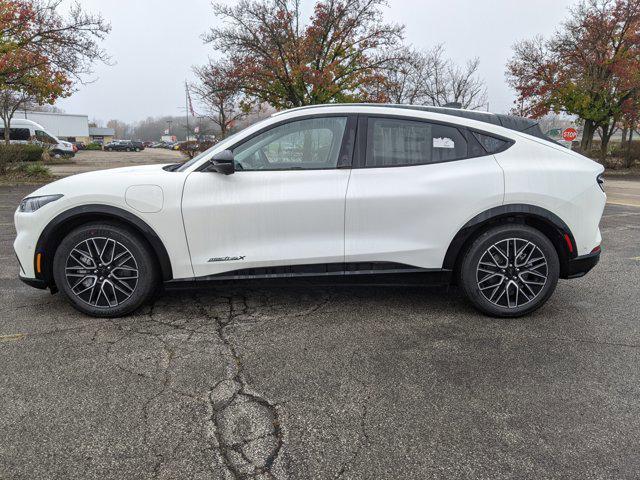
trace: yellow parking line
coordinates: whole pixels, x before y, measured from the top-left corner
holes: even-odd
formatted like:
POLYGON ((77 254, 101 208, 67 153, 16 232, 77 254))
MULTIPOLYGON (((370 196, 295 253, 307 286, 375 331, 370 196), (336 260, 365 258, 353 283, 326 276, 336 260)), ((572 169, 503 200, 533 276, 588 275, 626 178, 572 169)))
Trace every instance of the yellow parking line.
POLYGON ((19 333, 17 334, 0 335, 0 342, 13 341, 15 341, 23 339, 26 335, 24 334, 19 333))
POLYGON ((640 204, 625 203, 623 202, 609 201, 608 199, 607 204, 616 205, 629 206, 633 207, 640 208, 640 204))

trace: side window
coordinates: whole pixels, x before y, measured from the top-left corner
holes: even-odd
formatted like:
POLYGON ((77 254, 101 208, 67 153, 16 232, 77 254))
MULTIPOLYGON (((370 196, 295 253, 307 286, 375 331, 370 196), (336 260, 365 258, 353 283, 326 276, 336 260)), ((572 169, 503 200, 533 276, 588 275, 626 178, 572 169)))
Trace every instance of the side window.
POLYGON ((311 169, 327 169, 336 168, 348 117, 325 117, 296 121, 277 126, 260 134, 235 148, 234 155, 237 170, 288 170, 311 169))
POLYGON ((44 143, 53 144, 57 144, 57 141, 52 137, 44 131, 36 130, 35 131, 36 140, 44 143))
POLYGON ((373 117, 368 120, 366 167, 377 167, 417 165, 462 159, 467 157, 468 144, 466 139, 457 128, 428 122, 373 117))
POLYGON ((10 140, 23 141, 28 141, 30 138, 30 133, 28 128, 11 128, 10 131, 10 140))
POLYGON ((483 147, 487 153, 492 154, 501 151, 508 145, 507 141, 484 134, 473 132, 473 134, 478 141, 483 147))

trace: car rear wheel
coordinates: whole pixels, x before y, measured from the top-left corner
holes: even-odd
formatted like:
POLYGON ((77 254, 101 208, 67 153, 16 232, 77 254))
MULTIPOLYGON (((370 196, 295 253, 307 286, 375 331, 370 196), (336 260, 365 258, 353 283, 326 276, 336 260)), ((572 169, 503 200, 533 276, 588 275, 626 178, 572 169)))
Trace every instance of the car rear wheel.
POLYGON ((525 225, 505 225, 493 228, 485 232, 475 239, 465 253, 460 268, 460 284, 466 296, 475 307, 486 314, 499 317, 518 317, 532 312, 543 305, 553 293, 557 284, 560 269, 558 256, 554 246, 548 238, 537 230, 525 225))
POLYGON ((128 229, 118 225, 107 223, 95 223, 82 226, 72 232, 63 239, 56 252, 53 267, 54 278, 57 286, 75 308, 84 313, 99 317, 113 317, 122 316, 134 311, 153 296, 157 283, 157 270, 154 258, 147 245, 138 235, 128 229))

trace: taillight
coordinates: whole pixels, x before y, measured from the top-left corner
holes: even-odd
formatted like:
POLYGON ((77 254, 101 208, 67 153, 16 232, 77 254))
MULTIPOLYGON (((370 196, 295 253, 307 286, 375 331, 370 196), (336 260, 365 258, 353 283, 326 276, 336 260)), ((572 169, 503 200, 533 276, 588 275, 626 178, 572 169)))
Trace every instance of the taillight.
POLYGON ((604 192, 604 185, 605 181, 604 178, 604 174, 599 174, 597 177, 597 182, 603 192, 604 192))

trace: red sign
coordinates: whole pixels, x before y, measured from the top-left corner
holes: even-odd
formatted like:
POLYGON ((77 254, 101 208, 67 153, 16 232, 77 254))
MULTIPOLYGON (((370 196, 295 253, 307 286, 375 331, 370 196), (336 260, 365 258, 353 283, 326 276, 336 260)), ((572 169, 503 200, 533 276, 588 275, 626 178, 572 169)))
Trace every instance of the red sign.
POLYGON ((573 142, 577 137, 577 130, 573 128, 566 128, 562 133, 562 139, 568 142, 573 142))

